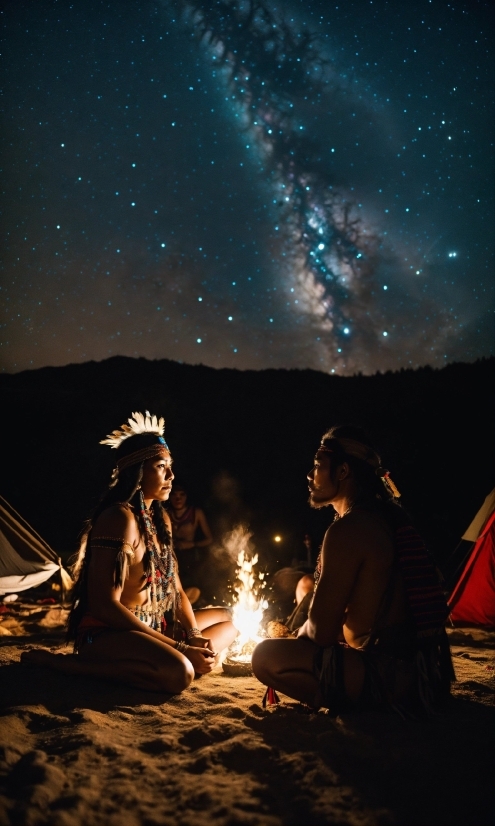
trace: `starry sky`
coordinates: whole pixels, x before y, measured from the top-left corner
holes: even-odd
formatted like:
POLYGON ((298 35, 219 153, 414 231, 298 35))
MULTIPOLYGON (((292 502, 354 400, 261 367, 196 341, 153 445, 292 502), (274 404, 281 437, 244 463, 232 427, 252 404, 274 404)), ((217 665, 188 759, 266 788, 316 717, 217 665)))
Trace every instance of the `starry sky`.
POLYGON ((143 0, 12 0, 4 5, 3 258, 0 297, 1 369, 8 372, 127 355, 245 369, 311 368, 344 375, 472 360, 493 353, 493 7, 490 2, 430 0, 257 0, 196 2, 143 0))

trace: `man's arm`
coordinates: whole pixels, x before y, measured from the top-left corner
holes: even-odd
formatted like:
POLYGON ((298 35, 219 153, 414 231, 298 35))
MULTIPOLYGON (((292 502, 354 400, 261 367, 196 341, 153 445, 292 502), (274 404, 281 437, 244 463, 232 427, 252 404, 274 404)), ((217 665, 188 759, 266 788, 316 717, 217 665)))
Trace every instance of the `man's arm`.
POLYGON ((323 544, 321 558, 321 574, 309 612, 308 619, 299 631, 298 636, 309 638, 319 646, 326 647, 336 643, 341 638, 346 610, 363 561, 363 550, 361 530, 350 519, 343 522, 336 522, 326 532, 323 544))
POLYGON ((198 508, 196 512, 197 512, 197 524, 200 528, 203 534, 203 538, 195 543, 196 547, 207 547, 212 543, 213 539, 212 534, 205 515, 203 511, 198 508))

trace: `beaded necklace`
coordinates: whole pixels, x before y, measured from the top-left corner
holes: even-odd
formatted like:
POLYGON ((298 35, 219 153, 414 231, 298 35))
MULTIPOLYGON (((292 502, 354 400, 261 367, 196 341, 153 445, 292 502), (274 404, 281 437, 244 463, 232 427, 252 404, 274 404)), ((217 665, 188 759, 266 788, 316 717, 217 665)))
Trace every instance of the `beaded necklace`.
POLYGON ((175 560, 171 543, 168 547, 161 545, 159 552, 155 541, 157 530, 150 512, 146 507, 142 490, 140 490, 140 509, 145 527, 145 544, 149 557, 149 570, 147 574, 147 585, 151 599, 151 610, 142 607, 136 606, 135 614, 143 621, 151 616, 151 627, 159 631, 164 626, 163 617, 164 612, 176 607, 178 599, 175 576, 175 560))

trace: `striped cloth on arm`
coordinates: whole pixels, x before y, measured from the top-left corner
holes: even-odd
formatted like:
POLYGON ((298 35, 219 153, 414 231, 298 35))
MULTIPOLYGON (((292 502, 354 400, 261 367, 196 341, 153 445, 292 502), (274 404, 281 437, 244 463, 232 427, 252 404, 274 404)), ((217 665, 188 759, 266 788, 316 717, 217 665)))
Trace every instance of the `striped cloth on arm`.
POLYGON ((449 612, 445 596, 442 589, 436 567, 421 537, 411 525, 399 527, 396 532, 396 553, 403 579, 409 606, 416 626, 418 637, 424 637, 438 633, 444 624, 449 612))

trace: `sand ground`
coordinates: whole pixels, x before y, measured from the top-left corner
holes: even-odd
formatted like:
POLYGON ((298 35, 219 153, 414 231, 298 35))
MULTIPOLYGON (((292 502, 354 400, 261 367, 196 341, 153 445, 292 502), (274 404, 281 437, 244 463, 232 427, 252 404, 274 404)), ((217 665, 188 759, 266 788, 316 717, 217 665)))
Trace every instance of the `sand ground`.
POLYGON ((20 653, 28 647, 61 645, 64 612, 61 608, 16 604, 11 613, 0 615, 0 824, 11 826, 259 826, 310 826, 318 824, 458 826, 487 826, 494 823, 493 772, 494 743, 495 633, 472 629, 452 630, 450 636, 458 681, 449 710, 429 720, 405 721, 390 713, 347 714, 335 719, 324 713, 307 713, 303 707, 284 698, 281 706, 262 710, 263 687, 252 677, 228 678, 220 669, 196 681, 184 695, 172 697, 75 677, 19 664, 20 653))

